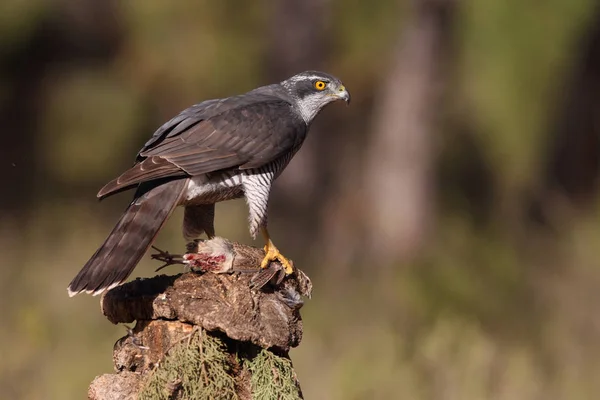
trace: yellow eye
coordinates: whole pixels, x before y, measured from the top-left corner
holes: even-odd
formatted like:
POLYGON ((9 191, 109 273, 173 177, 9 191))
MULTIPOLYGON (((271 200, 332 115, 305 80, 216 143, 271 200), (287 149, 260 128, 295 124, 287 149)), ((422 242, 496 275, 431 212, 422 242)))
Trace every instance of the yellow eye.
POLYGON ((315 82, 314 85, 315 88, 320 91, 324 90, 326 86, 326 83, 323 81, 318 80, 318 81, 315 82))

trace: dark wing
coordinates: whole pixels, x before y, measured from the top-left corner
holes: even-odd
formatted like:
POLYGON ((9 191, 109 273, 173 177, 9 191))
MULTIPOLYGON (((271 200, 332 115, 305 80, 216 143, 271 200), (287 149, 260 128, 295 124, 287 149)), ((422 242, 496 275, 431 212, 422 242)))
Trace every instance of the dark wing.
POLYGON ((199 175, 225 169, 238 168, 242 169, 260 167, 298 147, 305 138, 307 128, 304 122, 293 110, 290 104, 284 100, 271 96, 250 96, 246 95, 220 101, 221 108, 228 101, 238 102, 238 106, 225 107, 225 111, 215 112, 219 107, 218 100, 210 104, 214 109, 210 116, 206 117, 192 107, 173 119, 168 127, 163 126, 151 139, 138 155, 138 163, 100 191, 98 196, 102 197, 144 181, 157 179, 199 175))
POLYGON ((151 149, 165 139, 177 136, 195 124, 231 110, 264 101, 271 101, 277 99, 281 99, 282 94, 280 85, 269 85, 254 90, 245 94, 230 97, 222 99, 216 99, 204 101, 188 108, 172 119, 161 126, 153 135, 143 147, 138 154, 138 162, 142 159, 141 153, 151 149))
MULTIPOLYGON (((151 148, 166 138, 177 136, 190 127, 205 119, 209 118, 215 114, 224 112, 239 105, 236 101, 236 97, 232 98, 209 100, 203 102, 192 106, 182 112, 161 126, 145 144, 140 153, 151 148)), ((138 154, 138 158, 143 158, 138 154)))
POLYGON ((141 152, 140 155, 147 158, 160 157, 176 165, 190 175, 198 175, 220 170, 236 167, 243 169, 259 167, 285 154, 301 144, 305 137, 306 126, 301 118, 294 112, 289 104, 282 100, 271 100, 252 104, 242 107, 233 109, 196 124, 177 136, 167 138, 150 149, 141 152))

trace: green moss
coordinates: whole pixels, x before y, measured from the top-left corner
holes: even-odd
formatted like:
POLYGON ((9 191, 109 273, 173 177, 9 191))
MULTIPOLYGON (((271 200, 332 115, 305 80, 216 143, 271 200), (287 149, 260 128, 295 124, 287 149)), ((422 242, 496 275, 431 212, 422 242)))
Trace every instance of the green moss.
POLYGON ((220 338, 208 334, 202 330, 198 330, 188 339, 173 348, 155 370, 140 394, 139 399, 157 400, 178 398, 187 400, 216 399, 237 399, 234 379, 232 375, 225 344, 220 338))
POLYGON ((267 350, 262 349, 252 360, 247 361, 246 366, 252 374, 251 383, 253 399, 260 400, 278 399, 281 400, 294 400, 301 399, 300 389, 297 384, 297 380, 290 358, 279 356, 267 350))
POLYGON ((282 400, 294 400, 301 399, 300 388, 290 359, 252 345, 235 346, 237 351, 232 355, 224 340, 199 328, 191 336, 172 348, 151 374, 139 396, 139 400, 158 400, 181 399, 190 400, 213 399, 237 399, 235 375, 232 365, 240 366, 251 374, 252 399, 263 400, 277 399, 282 400))

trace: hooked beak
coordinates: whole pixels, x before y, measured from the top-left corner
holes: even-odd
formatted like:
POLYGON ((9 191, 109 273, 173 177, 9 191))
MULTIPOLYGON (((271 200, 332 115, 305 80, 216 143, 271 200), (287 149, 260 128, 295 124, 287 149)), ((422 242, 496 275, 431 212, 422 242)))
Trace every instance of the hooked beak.
POLYGON ((350 94, 343 85, 340 85, 338 89, 337 97, 340 99, 344 100, 347 104, 348 105, 350 104, 351 98, 350 94))

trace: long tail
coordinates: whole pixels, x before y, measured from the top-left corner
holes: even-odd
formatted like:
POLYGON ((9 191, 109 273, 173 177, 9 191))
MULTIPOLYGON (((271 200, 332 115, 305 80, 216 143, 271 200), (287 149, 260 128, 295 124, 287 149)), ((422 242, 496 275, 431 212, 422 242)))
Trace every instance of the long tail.
POLYGON ((188 183, 188 179, 181 179, 164 183, 151 189, 141 196, 137 196, 127 209, 106 240, 70 283, 68 289, 69 296, 73 296, 84 291, 96 295, 120 284, 126 280, 142 257, 167 219, 178 203, 188 183))

